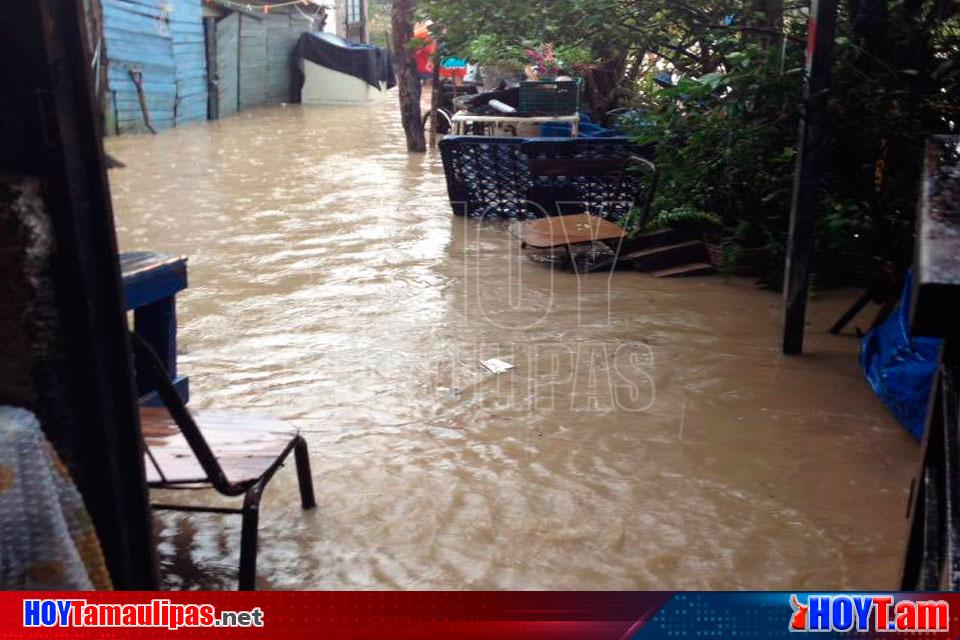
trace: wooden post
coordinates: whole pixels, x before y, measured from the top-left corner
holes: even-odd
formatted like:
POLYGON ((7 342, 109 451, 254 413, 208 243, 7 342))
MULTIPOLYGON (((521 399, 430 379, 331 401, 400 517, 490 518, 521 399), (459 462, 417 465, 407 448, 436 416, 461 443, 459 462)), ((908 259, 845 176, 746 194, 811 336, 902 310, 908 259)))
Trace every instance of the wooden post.
POLYGON ((911 335, 942 338, 944 342, 930 402, 924 436, 922 461, 914 479, 909 516, 910 528, 900 587, 905 591, 960 590, 960 414, 960 240, 960 224, 955 215, 960 206, 960 136, 933 136, 927 143, 918 216, 911 307, 911 335))
POLYGON ((45 433, 64 460, 83 497, 103 548, 114 587, 121 589, 152 589, 158 585, 138 419, 138 410, 123 302, 118 254, 102 144, 102 124, 84 44, 83 15, 79 0, 37 0, 10 3, 0 24, 0 40, 6 44, 6 56, 17 63, 0 66, 3 118, 0 134, 0 294, 0 403, 26 408, 38 416, 45 433))
POLYGON ((810 262, 812 253, 816 212, 822 172, 821 162, 827 94, 831 83, 832 52, 837 14, 838 0, 812 0, 808 30, 806 108, 801 122, 791 215, 784 288, 782 350, 786 355, 800 355, 803 350, 810 262))
POLYGON ((409 45, 414 36, 414 18, 415 0, 394 0, 392 10, 393 51, 398 82, 402 124, 405 132, 409 152, 426 152, 426 142, 422 120, 421 98, 422 84, 418 72, 415 52, 409 45))
POLYGON ((432 75, 431 104, 431 116, 429 122, 430 129, 429 136, 429 144, 430 148, 436 148, 438 135, 439 111, 441 104, 441 63, 439 55, 436 55, 432 75))
POLYGON ((203 18, 205 37, 205 47, 207 71, 208 103, 208 120, 219 120, 219 82, 217 49, 218 51, 216 19, 212 17, 203 18))

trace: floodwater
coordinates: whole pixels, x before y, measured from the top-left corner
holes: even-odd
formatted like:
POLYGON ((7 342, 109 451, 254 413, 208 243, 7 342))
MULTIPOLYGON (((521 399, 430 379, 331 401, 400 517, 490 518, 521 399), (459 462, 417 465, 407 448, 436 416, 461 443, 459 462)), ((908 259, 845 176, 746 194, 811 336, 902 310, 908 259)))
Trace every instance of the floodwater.
MULTIPOLYGON (((506 229, 452 217, 438 155, 407 155, 394 102, 365 107, 273 107, 163 133, 108 139, 106 148, 128 166, 110 173, 121 247, 189 255, 190 288, 179 297, 181 369, 191 377, 192 409, 234 409, 272 414, 298 424, 310 444, 318 506, 313 512, 300 511, 292 464, 277 474, 265 495, 261 517, 260 587, 289 589, 895 589, 905 533, 905 509, 919 448, 889 416, 858 373, 855 337, 824 335, 855 292, 831 292, 812 301, 807 356, 791 360, 778 354, 779 298, 740 279, 659 280, 634 272, 582 276, 550 270, 521 256, 506 229), (498 377, 484 372, 477 361, 496 357, 516 366, 498 377)), ((234 588, 239 549, 239 517, 163 513, 156 526, 164 584, 174 588, 234 588)), ((205 504, 225 503, 216 496, 197 492, 186 497, 205 504)))

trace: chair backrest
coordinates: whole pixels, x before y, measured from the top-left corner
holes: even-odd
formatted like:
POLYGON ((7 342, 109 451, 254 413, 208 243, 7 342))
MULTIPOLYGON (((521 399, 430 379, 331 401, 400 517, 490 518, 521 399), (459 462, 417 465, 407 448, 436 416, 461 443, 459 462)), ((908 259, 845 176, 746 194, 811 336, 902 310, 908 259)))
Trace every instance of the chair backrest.
POLYGON ((586 139, 552 138, 494 138, 456 135, 440 142, 451 204, 456 215, 527 219, 552 215, 578 213, 588 211, 618 223, 633 209, 641 210, 640 222, 645 218, 657 184, 657 170, 650 158, 652 152, 649 147, 641 147, 624 137, 586 139))
MULTIPOLYGON (((160 398, 162 403, 170 414, 210 482, 216 490, 227 495, 237 494, 236 489, 228 480, 220 465, 173 384, 159 357, 149 343, 136 333, 130 332, 135 364, 139 380, 147 382, 160 398)), ((157 472, 164 478, 163 470, 158 467, 157 472)), ((151 455, 152 464, 157 464, 151 455)))
POLYGON ((527 201, 528 192, 532 185, 532 176, 529 165, 521 150, 524 138, 457 136, 449 136, 440 141, 440 147, 451 205, 455 214, 476 217, 492 217, 516 219, 525 219, 538 217, 527 201))
POLYGON ((656 184, 656 167, 646 156, 650 151, 623 137, 605 138, 549 138, 531 139, 523 144, 522 151, 533 169, 534 175, 530 198, 547 211, 547 215, 563 215, 587 211, 614 222, 621 222, 634 208, 639 208, 644 219, 656 184))

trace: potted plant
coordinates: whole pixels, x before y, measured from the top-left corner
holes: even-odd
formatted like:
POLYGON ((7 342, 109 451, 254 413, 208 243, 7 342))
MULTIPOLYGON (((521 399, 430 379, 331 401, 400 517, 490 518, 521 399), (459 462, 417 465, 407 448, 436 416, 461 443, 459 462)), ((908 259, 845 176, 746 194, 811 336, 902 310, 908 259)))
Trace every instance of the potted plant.
POLYGON ((714 236, 722 223, 720 217, 714 214, 706 212, 691 206, 680 206, 661 211, 652 217, 648 225, 649 230, 668 228, 674 229, 692 237, 701 237, 708 238, 714 236))
POLYGON ((554 80, 561 71, 561 66, 552 43, 545 43, 537 47, 528 48, 525 52, 528 62, 526 72, 529 79, 534 80, 554 80))
POLYGON ((476 37, 470 41, 464 52, 466 57, 480 66, 480 71, 483 81, 483 90, 488 91, 497 89, 502 82, 521 79, 524 75, 524 59, 519 47, 505 43, 497 35, 487 34, 476 37))

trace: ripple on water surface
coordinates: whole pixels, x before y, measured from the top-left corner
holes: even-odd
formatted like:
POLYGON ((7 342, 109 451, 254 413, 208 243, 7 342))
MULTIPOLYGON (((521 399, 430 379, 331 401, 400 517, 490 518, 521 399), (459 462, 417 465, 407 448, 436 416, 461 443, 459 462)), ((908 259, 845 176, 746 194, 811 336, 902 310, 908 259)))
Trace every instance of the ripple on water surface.
MULTIPOLYGON (((916 451, 857 376, 855 340, 810 336, 812 357, 784 361, 777 354, 778 299, 743 282, 714 279, 666 282, 631 272, 579 278, 526 261, 502 227, 470 223, 451 217, 439 157, 406 155, 393 103, 366 108, 269 108, 151 136, 109 138, 106 146, 129 167, 110 173, 121 246, 190 255, 190 289, 179 297, 182 369, 192 377, 193 406, 263 411, 295 421, 310 442, 319 507, 309 514, 299 511, 294 473, 286 469, 274 479, 264 500, 259 567, 262 587, 343 589, 554 588, 893 588, 899 564, 905 494, 916 451), (516 370, 496 378, 482 373, 476 361, 494 356, 516 364, 516 370)), ((235 578, 239 533, 237 518, 190 514, 157 517, 165 583, 184 588, 231 587, 235 578)), ((813 326, 828 326, 850 297, 844 293, 825 296, 813 304, 813 326)), ((219 505, 217 496, 195 496, 219 505)))

